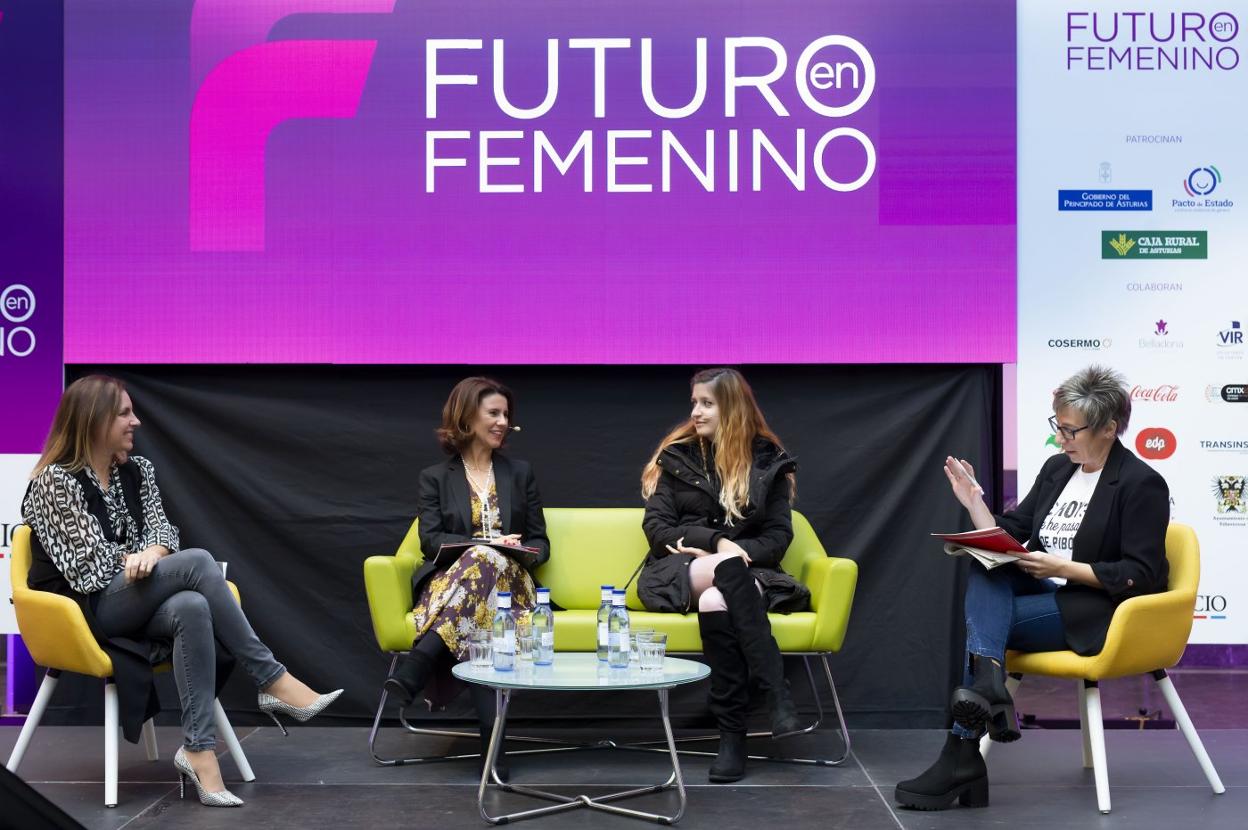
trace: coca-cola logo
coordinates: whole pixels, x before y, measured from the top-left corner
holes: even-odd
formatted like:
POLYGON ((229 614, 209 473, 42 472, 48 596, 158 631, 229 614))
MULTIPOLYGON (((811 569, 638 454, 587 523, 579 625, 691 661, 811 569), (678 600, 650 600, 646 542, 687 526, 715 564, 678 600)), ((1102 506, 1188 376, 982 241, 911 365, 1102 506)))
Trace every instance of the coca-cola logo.
POLYGON ((1144 458, 1154 460, 1159 460, 1168 458, 1174 454, 1177 444, 1174 433, 1164 428, 1149 427, 1141 430, 1136 439, 1136 448, 1139 455, 1144 458))
POLYGON ((1173 402, 1177 400, 1179 389, 1177 385, 1164 384, 1155 387, 1134 386, 1131 391, 1131 400, 1136 401, 1165 402, 1173 402))

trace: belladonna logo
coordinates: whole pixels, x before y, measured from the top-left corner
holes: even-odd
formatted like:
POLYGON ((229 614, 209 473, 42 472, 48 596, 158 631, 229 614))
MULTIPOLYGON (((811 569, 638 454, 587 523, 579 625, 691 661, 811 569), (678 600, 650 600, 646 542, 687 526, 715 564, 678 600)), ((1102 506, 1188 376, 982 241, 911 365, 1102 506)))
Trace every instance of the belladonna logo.
POLYGON ((1184 188, 1188 195, 1194 197, 1211 194, 1221 182, 1222 176, 1216 167, 1211 165, 1207 167, 1197 167, 1190 172, 1184 182, 1184 188))
POLYGON ((283 18, 298 13, 391 13, 397 0, 285 0, 263 3, 252 0, 198 0, 193 7, 190 24, 193 83, 199 84, 190 116, 189 163, 189 222, 191 250, 259 251, 265 247, 265 145, 272 130, 283 121, 308 118, 350 118, 355 117, 376 46, 376 40, 345 40, 265 41, 272 27, 283 18))

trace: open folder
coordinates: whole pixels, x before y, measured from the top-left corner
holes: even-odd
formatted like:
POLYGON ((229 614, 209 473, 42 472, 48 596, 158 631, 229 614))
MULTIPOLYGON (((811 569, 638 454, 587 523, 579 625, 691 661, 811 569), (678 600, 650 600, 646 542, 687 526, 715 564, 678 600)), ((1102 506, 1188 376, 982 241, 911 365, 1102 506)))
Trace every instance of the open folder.
POLYGON ((433 563, 437 569, 443 569, 448 567, 456 561, 463 552, 472 547, 483 545, 501 553, 519 562, 527 571, 535 567, 540 557, 540 550, 532 547, 506 545, 495 540, 481 539, 474 539, 470 541, 444 544, 440 547, 433 563))
POLYGON ((932 533, 931 535, 943 540, 945 553, 952 556, 969 555, 978 561, 988 570, 1018 560, 1027 554, 1028 550, 1003 529, 998 527, 951 534, 932 533))

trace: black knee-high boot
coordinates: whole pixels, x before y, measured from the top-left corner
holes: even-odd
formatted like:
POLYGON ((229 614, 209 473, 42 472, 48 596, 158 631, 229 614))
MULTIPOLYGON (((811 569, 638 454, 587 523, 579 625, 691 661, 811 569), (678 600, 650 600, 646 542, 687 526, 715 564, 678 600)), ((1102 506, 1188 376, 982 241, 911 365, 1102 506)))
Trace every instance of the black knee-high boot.
POLYGON ((732 624, 751 675, 756 678, 767 695, 770 710, 772 738, 778 738, 797 733, 803 729, 784 676, 783 659, 773 636, 762 597, 742 558, 734 557, 720 563, 714 571, 713 584, 724 596, 732 624))
MULTIPOLYGON (((478 716, 480 737, 481 768, 483 767, 488 754, 490 741, 496 718, 496 703, 494 689, 476 683, 468 684, 469 692, 478 716)), ((501 736, 495 763, 495 770, 499 779, 505 782, 509 780, 509 769, 505 760, 505 736, 501 736)))
POLYGON ((709 706, 716 719, 720 737, 718 752, 709 770, 709 781, 716 783, 734 782, 744 777, 746 764, 746 716, 749 702, 748 685, 748 668, 737 641, 737 636, 727 612, 699 612, 698 618, 704 657, 711 668, 709 706))
POLYGON ((442 639, 436 632, 431 631, 414 644, 407 658, 391 676, 383 683, 386 691, 396 696, 404 707, 410 704, 430 680, 440 663, 453 657, 442 639))

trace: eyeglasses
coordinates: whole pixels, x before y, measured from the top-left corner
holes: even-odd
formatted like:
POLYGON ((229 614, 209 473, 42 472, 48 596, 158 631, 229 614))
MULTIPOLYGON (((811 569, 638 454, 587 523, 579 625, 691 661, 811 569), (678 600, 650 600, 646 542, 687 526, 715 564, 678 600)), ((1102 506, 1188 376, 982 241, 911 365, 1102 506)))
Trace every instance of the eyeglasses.
POLYGON ((1074 428, 1065 427, 1058 424, 1056 416, 1049 416, 1048 423, 1051 429, 1055 433, 1060 433, 1066 441, 1072 441, 1078 433, 1089 428, 1090 425, 1074 428))

